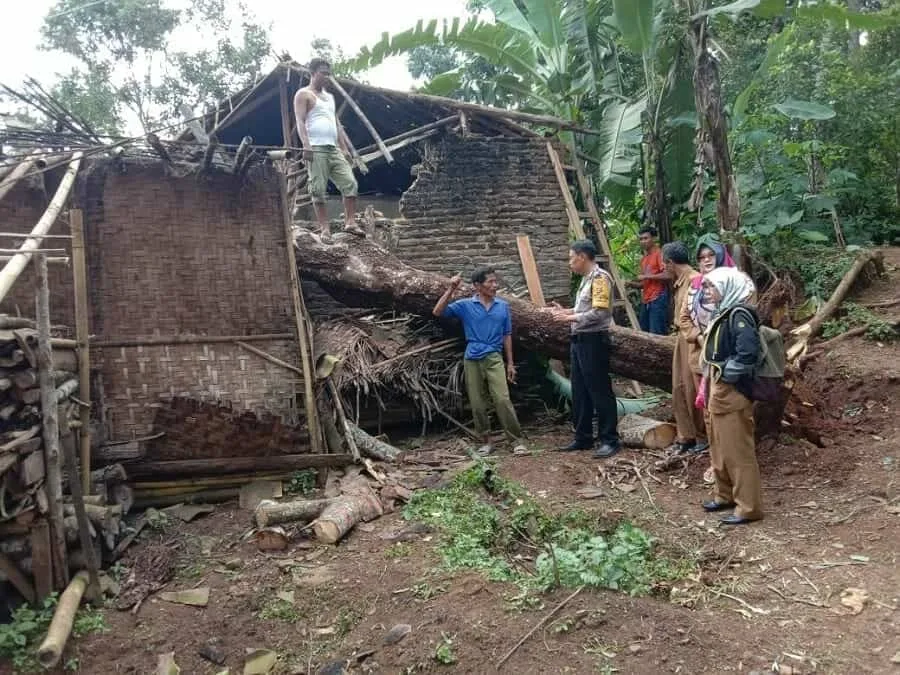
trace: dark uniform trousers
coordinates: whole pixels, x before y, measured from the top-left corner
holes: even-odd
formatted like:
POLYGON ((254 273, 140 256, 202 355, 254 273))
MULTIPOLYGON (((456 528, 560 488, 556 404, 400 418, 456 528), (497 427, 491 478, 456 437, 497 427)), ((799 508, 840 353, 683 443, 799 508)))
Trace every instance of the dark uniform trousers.
POLYGON ((599 419, 597 441, 603 444, 618 445, 620 441, 617 431, 617 405, 609 372, 611 341, 607 331, 588 333, 574 333, 571 337, 571 373, 573 420, 575 431, 575 439, 577 443, 586 445, 594 443, 594 417, 599 419))

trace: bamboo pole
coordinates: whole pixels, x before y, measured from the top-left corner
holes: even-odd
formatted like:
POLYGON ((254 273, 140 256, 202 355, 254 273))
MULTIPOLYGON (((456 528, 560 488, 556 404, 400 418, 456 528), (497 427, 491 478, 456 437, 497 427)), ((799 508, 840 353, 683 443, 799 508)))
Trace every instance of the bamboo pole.
POLYGON ((242 341, 235 341, 235 344, 246 350, 259 356, 263 359, 297 374, 301 376, 304 376, 304 371, 297 367, 282 360, 266 352, 242 341))
MULTIPOLYGON (((62 443, 69 476, 69 487, 78 527, 79 542, 84 555, 90 582, 91 597, 99 600, 103 596, 99 580, 99 563, 96 557, 93 543, 90 531, 90 527, 81 484, 76 478, 78 470, 74 448, 71 443, 62 443)), ((92 507, 101 510, 108 514, 113 507, 92 507)), ((88 472, 88 486, 90 483, 90 476, 88 472)))
POLYGON ((43 442, 46 477, 46 489, 49 506, 48 518, 51 528, 51 534, 54 582, 57 588, 64 588, 68 581, 68 569, 66 561, 66 550, 60 458, 58 415, 58 403, 52 370, 52 351, 50 339, 49 285, 46 260, 42 254, 37 254, 36 263, 38 287, 36 297, 38 340, 37 356, 39 371, 42 414, 43 442))
POLYGON ((307 329, 306 309, 302 293, 294 249, 290 206, 287 199, 286 179, 281 174, 279 181, 282 205, 283 224, 286 242, 288 270, 303 377, 304 395, 304 402, 312 452, 318 454, 322 453, 322 437, 320 432, 314 386, 315 379, 312 358, 313 347, 310 334, 307 329))
POLYGON ((26 159, 18 164, 7 177, 0 182, 0 201, 4 198, 36 163, 37 159, 26 159))
POLYGON ((288 82, 290 77, 291 71, 287 70, 283 78, 279 73, 278 81, 279 85, 280 109, 283 139, 283 148, 291 147, 290 107, 288 87, 288 82))
MULTIPOLYGON (((90 416, 91 408, 89 334, 88 295, 83 222, 83 212, 79 209, 72 209, 70 213, 70 226, 72 238, 73 272, 75 299, 76 340, 78 345, 79 393, 79 417, 81 424, 79 432, 79 443, 81 466, 81 482, 83 494, 89 495, 91 488, 90 472, 91 468, 91 449, 90 416)), ((76 473, 71 473, 73 480, 76 473)))
MULTIPOLYGON (((392 150, 398 150, 402 148, 432 137, 437 135, 439 131, 434 129, 414 136, 408 137, 395 143, 391 143, 388 147, 392 150)), ((370 162, 381 157, 383 153, 379 150, 374 152, 366 154, 360 157, 363 161, 370 162)))
POLYGON ((268 341, 291 340, 295 338, 294 333, 277 333, 275 334, 241 335, 223 336, 153 336, 144 338, 124 339, 91 340, 91 344, 96 348, 142 347, 155 346, 167 346, 197 344, 210 344, 259 341, 268 341))
POLYGON ((48 670, 57 664, 64 649, 71 632, 77 612, 88 583, 88 575, 84 572, 78 572, 61 596, 45 639, 38 650, 38 659, 41 665, 48 670))
POLYGON ((331 77, 329 79, 331 84, 344 99, 356 114, 372 136, 380 151, 388 163, 393 163, 394 159, 390 151, 371 122, 367 117, 359 106, 335 78, 331 77))
MULTIPOLYGON (((399 134, 385 140, 385 143, 389 146, 393 144, 432 130, 446 126, 458 120, 457 116, 453 115, 399 134)), ((377 145, 374 144, 360 149, 359 152, 364 155, 373 152, 377 150, 377 145)))
POLYGON ((36 225, 30 233, 28 238, 19 249, 19 253, 0 270, 0 301, 2 301, 31 258, 33 249, 40 248, 41 238, 51 229, 67 199, 80 165, 82 153, 77 152, 73 156, 68 168, 50 204, 36 225))
POLYGON ((234 174, 239 174, 242 167, 252 151, 253 138, 249 136, 244 136, 235 154, 232 170, 234 174))
POLYGON ((216 149, 218 145, 218 140, 215 135, 210 135, 207 146, 206 146, 202 160, 202 166, 201 170, 205 172, 211 168, 216 149))
POLYGON ((356 463, 361 463, 361 457, 345 412, 343 404, 333 379, 330 376, 326 378, 326 385, 331 396, 338 419, 341 424, 346 442, 356 463))

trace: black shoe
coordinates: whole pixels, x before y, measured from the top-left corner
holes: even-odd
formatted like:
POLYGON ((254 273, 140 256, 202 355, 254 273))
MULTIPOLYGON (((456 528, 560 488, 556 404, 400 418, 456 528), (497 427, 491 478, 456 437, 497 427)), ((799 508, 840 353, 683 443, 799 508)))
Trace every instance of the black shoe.
POLYGON ((713 500, 702 502, 702 506, 705 511, 710 512, 716 512, 724 510, 731 509, 735 507, 735 503, 730 503, 720 502, 713 500))
POLYGON ((565 446, 561 446, 556 449, 559 451, 566 452, 575 451, 591 450, 592 444, 589 442, 584 442, 576 440, 565 446))
POLYGON ((746 524, 752 522, 751 520, 735 514, 731 514, 733 515, 726 516, 720 519, 720 525, 727 526, 746 524))
POLYGON ((593 454, 593 458, 599 459, 603 459, 611 457, 618 453, 622 448, 621 444, 612 444, 604 443, 596 448, 593 454))
POLYGON ((707 451, 709 447, 709 442, 705 440, 702 440, 695 443, 688 451, 692 454, 698 455, 707 451))
POLYGON ((670 455, 677 456, 691 452, 695 446, 695 441, 675 441, 670 448, 670 455))

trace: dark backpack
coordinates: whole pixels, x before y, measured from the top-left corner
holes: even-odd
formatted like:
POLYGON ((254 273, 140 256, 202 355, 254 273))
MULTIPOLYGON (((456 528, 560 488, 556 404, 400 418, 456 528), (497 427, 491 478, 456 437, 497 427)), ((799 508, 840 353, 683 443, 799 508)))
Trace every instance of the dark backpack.
POLYGON ((758 324, 760 350, 754 370, 749 396, 753 401, 777 401, 781 399, 786 363, 786 355, 782 336, 778 330, 770 327, 759 324, 755 314, 747 308, 739 306, 733 310, 732 315, 741 314, 758 324))

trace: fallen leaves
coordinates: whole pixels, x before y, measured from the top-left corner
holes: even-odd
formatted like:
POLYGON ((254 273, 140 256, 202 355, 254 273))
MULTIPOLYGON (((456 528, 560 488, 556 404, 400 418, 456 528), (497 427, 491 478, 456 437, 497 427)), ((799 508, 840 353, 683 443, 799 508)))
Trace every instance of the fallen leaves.
POLYGON ((178 591, 160 593, 159 597, 164 601, 191 606, 202 607, 206 607, 209 601, 210 587, 200 587, 200 588, 178 591))
POLYGON ((851 609, 851 614, 856 615, 861 613, 870 599, 869 593, 865 589, 849 587, 841 592, 840 600, 841 604, 851 609))

